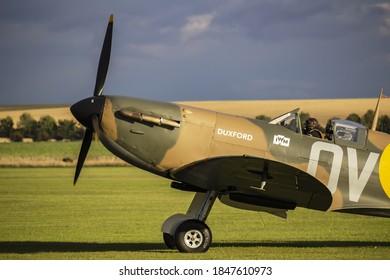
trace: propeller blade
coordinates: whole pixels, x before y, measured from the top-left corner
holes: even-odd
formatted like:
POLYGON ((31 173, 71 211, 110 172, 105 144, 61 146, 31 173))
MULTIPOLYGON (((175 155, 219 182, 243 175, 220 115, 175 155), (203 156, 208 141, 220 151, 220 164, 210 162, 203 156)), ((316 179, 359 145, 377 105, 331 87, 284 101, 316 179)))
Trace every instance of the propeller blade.
POLYGON ((74 178, 73 184, 76 184, 90 147, 93 137, 94 131, 98 137, 100 131, 99 124, 99 113, 104 103, 104 98, 96 97, 102 95, 102 93, 106 78, 110 59, 113 28, 113 15, 111 15, 109 21, 106 32, 100 57, 99 61, 93 98, 88 98, 78 102, 71 107, 72 114, 76 117, 76 119, 86 127, 86 129, 79 155, 74 178))
POLYGON ((94 113, 91 117, 91 119, 95 135, 95 141, 97 141, 99 137, 99 122, 98 118, 99 119, 97 115, 95 114, 94 113))
POLYGON ((113 30, 113 15, 111 15, 109 21, 106 32, 102 49, 99 61, 95 87, 93 95, 96 96, 100 96, 102 93, 106 78, 107 75, 110 58, 111 50, 112 36, 113 30))
POLYGON ((75 173, 74 180, 73 184, 76 185, 76 184, 82 168, 87 155, 92 141, 93 135, 93 131, 89 129, 86 129, 86 131, 83 140, 79 155, 75 173))

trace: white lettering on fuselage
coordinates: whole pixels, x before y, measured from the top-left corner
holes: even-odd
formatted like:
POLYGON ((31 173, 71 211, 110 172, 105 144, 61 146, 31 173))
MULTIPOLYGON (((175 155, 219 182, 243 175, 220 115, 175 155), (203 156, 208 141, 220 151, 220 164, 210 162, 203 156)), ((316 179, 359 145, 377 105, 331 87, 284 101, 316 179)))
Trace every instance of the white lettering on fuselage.
MULTIPOLYGON (((349 193, 349 201, 358 202, 364 189, 365 188, 372 173, 379 157, 379 153, 370 153, 359 176, 358 163, 357 150, 349 147, 347 149, 349 193)), ((328 184, 327 186, 331 193, 334 194, 336 190, 343 162, 343 149, 339 146, 334 144, 323 142, 315 142, 312 146, 309 159, 307 173, 315 177, 318 167, 318 163, 321 152, 333 153, 333 159, 331 165, 328 184)))
POLYGON ((290 143, 290 138, 286 137, 282 135, 274 135, 273 142, 273 144, 282 146, 287 147, 289 147, 290 143))
POLYGON ((253 136, 250 134, 239 132, 236 131, 219 128, 217 130, 217 134, 220 135, 227 137, 230 137, 244 140, 248 141, 252 141, 253 140, 253 136))

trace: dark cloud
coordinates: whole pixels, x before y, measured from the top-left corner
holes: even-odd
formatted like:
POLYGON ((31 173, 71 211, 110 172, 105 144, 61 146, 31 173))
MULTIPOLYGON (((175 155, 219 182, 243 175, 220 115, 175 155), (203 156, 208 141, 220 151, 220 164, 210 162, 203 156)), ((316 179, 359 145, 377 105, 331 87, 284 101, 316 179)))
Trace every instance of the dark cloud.
POLYGON ((27 1, 14 0, 0 2, 0 62, 0 95, 2 104, 25 103, 71 103, 92 94, 99 54, 109 14, 115 13, 115 23, 112 59, 106 85, 105 92, 164 100, 227 99, 276 99, 358 97, 374 97, 381 87, 390 88, 388 76, 390 68, 390 5, 380 1, 338 1, 334 0, 312 1, 308 0, 280 1, 241 1, 237 0, 217 1, 189 1, 175 0, 163 1, 119 0, 51 1, 47 0, 27 1))

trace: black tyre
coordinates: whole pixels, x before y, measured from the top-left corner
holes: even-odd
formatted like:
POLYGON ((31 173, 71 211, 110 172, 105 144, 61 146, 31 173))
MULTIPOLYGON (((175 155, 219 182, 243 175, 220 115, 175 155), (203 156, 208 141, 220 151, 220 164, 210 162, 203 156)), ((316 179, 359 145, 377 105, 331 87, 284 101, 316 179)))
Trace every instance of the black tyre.
POLYGON ((200 221, 194 220, 189 220, 183 222, 176 231, 175 236, 176 245, 177 249, 181 252, 189 253, 193 253, 206 252, 209 248, 211 244, 212 240, 212 235, 210 230, 206 224, 200 221))
POLYGON ((167 233, 163 233, 163 238, 166 245, 169 249, 175 249, 176 247, 176 242, 174 236, 171 235, 167 233))

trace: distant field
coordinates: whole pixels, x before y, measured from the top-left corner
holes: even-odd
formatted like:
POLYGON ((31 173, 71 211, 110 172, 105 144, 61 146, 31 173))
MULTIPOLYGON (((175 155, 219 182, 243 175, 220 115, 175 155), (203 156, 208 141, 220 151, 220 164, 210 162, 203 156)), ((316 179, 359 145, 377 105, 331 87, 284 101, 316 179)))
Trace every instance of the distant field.
POLYGON ((281 259, 329 259, 333 260, 346 259, 354 260, 363 259, 390 259, 390 219, 335 213, 328 213, 299 209, 289 212, 289 218, 285 220, 268 214, 235 209, 216 202, 207 222, 213 232, 213 245, 206 254, 182 254, 167 249, 163 243, 160 228, 165 219, 173 214, 185 212, 190 204, 193 194, 179 191, 169 188, 170 181, 131 167, 109 167, 91 168, 85 167, 82 172, 77 187, 72 186, 74 168, 0 168, 0 259, 120 259, 127 260, 138 259, 155 260, 165 259, 176 260, 180 259, 231 260, 245 259, 256 260, 281 259))
MULTIPOLYGON (((311 117, 316 117, 321 124, 325 126, 328 120, 332 118, 337 117, 344 119, 351 113, 362 115, 370 109, 374 111, 377 103, 377 98, 373 98, 369 99, 330 99, 308 100, 276 100, 242 101, 226 101, 182 102, 180 103, 217 111, 250 117, 254 117, 258 115, 265 115, 273 118, 299 107, 301 112, 310 113, 311 117)), ((385 114, 390 115, 390 99, 382 99, 381 104, 380 115, 385 114)))
MULTIPOLYGON (((75 142, 41 142, 23 143, 19 142, 5 143, 0 143, 0 166, 6 167, 9 166, 17 167, 24 166, 73 166, 76 164, 81 146, 81 141, 77 141, 75 142)), ((86 166, 124 165, 128 165, 109 152, 100 142, 93 141, 90 148, 86 162, 85 161, 86 166)))
POLYGON ((55 120, 68 119, 74 119, 70 111, 68 106, 60 105, 52 105, 54 106, 47 105, 43 106, 35 105, 30 106, 4 106, 0 107, 0 119, 4 118, 9 115, 14 121, 16 125, 19 120, 20 115, 24 113, 30 113, 34 119, 39 120, 40 116, 48 115, 52 116, 55 120))
MULTIPOLYGON (((375 110, 377 98, 371 98, 369 99, 332 99, 310 100, 250 100, 242 101, 238 100, 234 101, 209 101, 177 102, 179 103, 227 113, 249 117, 254 117, 262 114, 272 118, 299 107, 304 112, 310 113, 310 115, 316 117, 324 127, 328 119, 335 117, 345 118, 351 113, 362 115, 369 109, 375 110)), ((37 105, 29 109, 28 106, 21 107, 17 106, 8 107, 4 106, 0 107, 0 119, 8 115, 13 118, 16 124, 21 114, 25 112, 31 113, 34 118, 37 119, 44 115, 50 115, 57 119, 73 119, 68 106, 54 105, 52 109, 47 104, 41 108, 37 105)), ((390 98, 386 99, 382 99, 380 113, 390 115, 390 98)))

